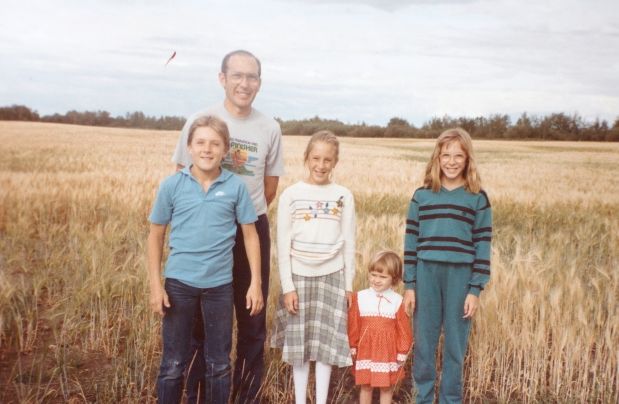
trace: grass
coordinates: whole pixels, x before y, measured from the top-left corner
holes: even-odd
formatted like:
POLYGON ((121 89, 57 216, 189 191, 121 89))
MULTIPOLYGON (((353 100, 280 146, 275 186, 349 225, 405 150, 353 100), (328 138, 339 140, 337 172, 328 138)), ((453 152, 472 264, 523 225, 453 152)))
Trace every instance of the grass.
MULTIPOLYGON (((177 133, 32 123, 0 122, 0 345, 0 402, 155 402, 155 381, 161 353, 160 321, 148 310, 145 262, 146 219, 159 182, 174 169, 169 160, 177 138, 177 133)), ((466 402, 587 402, 610 403, 619 401, 619 215, 619 180, 616 176, 618 144, 476 141, 481 176, 494 206, 493 278, 481 298, 481 309, 474 322, 465 369, 466 402)), ((413 190, 420 185, 426 160, 432 148, 432 141, 392 139, 342 139, 341 156, 334 178, 355 193, 358 228, 356 289, 366 287, 364 269, 373 251, 385 247, 401 251, 405 212, 413 190)), ((294 395, 289 368, 281 362, 279 352, 267 350, 267 374, 263 389, 266 402, 289 403, 294 395)), ((301 161, 307 137, 284 138, 287 175, 280 180, 280 190, 302 178, 304 170, 301 161)), ((347 403, 357 398, 348 370, 334 372, 330 391, 332 403, 347 403)), ((274 258, 267 316, 270 326, 278 293, 277 264, 274 258)), ((412 393, 409 379, 396 394, 397 402, 410 402, 412 393)))

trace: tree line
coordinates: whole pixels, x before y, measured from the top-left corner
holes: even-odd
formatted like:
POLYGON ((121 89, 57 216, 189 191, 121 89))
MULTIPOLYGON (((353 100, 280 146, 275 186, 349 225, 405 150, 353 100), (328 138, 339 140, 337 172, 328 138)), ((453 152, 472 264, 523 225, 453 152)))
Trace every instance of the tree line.
MULTIPOLYGON (((434 138, 447 128, 461 127, 468 131, 474 138, 489 139, 530 139, 586 141, 619 141, 619 117, 611 125, 605 120, 586 121, 577 114, 554 113, 544 116, 531 115, 524 113, 513 123, 508 115, 493 114, 487 117, 449 117, 433 118, 418 127, 399 117, 393 117, 386 126, 360 124, 347 124, 337 120, 324 119, 317 117, 300 120, 284 120, 276 118, 280 124, 284 135, 310 135, 318 130, 329 129, 339 136, 364 137, 425 138, 434 138)), ((0 120, 33 121, 98 126, 169 130, 180 130, 187 118, 176 116, 164 116, 160 117, 148 116, 141 112, 134 112, 114 117, 108 111, 69 111, 63 115, 59 114, 40 116, 37 112, 23 105, 14 105, 0 108, 0 120)))
POLYGON ((22 105, 14 105, 6 107, 0 107, 0 120, 26 121, 45 122, 96 126, 153 129, 168 130, 180 130, 187 118, 175 116, 164 116, 160 117, 148 116, 141 112, 137 112, 127 113, 123 116, 118 116, 114 117, 107 111, 82 111, 70 110, 63 115, 56 113, 52 115, 40 116, 37 111, 34 111, 27 107, 22 105))

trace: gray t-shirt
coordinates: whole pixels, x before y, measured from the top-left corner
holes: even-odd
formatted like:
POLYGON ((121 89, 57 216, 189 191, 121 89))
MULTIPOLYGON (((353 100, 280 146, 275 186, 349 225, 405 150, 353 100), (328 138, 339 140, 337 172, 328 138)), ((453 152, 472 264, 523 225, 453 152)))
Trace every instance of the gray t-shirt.
POLYGON ((227 123, 230 134, 230 151, 222 163, 223 167, 240 176, 246 184, 257 214, 260 215, 268 212, 264 192, 264 176, 283 176, 284 170, 280 124, 272 118, 266 116, 255 109, 252 110, 249 116, 242 118, 234 117, 227 111, 222 103, 196 113, 189 117, 182 129, 172 160, 176 164, 187 166, 191 165, 191 158, 187 150, 187 141, 189 128, 196 118, 207 115, 215 115, 227 123))

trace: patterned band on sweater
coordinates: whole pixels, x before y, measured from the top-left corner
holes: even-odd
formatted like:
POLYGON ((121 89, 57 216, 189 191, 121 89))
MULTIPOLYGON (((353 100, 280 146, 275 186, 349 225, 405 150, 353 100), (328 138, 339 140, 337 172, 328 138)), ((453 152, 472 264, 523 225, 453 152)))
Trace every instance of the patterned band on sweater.
POLYGON ((438 193, 426 188, 420 188, 416 190, 410 203, 406 224, 404 247, 404 282, 407 289, 415 289, 417 267, 419 259, 431 261, 472 264, 472 275, 469 284, 472 293, 478 294, 489 280, 492 232, 492 213, 489 199, 483 190, 476 194, 466 191, 464 186, 453 190, 442 188, 438 193))

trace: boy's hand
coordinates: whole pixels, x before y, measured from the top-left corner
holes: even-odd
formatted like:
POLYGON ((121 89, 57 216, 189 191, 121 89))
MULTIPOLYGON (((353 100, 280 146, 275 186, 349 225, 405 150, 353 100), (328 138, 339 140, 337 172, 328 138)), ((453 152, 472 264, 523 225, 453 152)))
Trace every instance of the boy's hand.
POLYGON ((261 288, 260 286, 252 283, 249 287, 246 296, 246 309, 250 310, 250 316, 254 316, 258 314, 264 308, 264 303, 261 288))
POLYGON ((472 294, 468 294, 465 300, 464 305, 464 314, 463 318, 465 319, 469 319, 473 317, 473 316, 476 312, 479 304, 479 298, 476 296, 472 294))
POLYGON ((163 316, 164 312, 163 307, 169 308, 171 306, 169 302, 168 296, 164 289, 160 286, 157 288, 152 288, 149 301, 152 312, 163 316))
POLYGON ((287 310, 290 314, 296 315, 298 312, 298 296, 295 290, 290 292, 284 294, 284 305, 287 310))
POLYGON ((404 307, 406 312, 409 316, 409 317, 413 315, 415 308, 415 292, 413 289, 409 289, 405 291, 403 302, 404 307))

